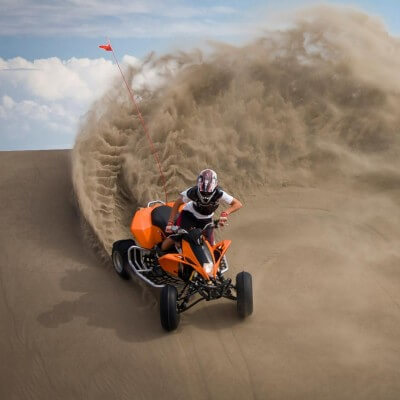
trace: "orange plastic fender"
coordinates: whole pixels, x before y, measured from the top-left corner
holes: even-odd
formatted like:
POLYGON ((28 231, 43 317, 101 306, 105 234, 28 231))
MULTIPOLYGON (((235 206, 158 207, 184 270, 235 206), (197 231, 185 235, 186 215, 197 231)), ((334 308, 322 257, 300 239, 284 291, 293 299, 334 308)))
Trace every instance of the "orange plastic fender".
POLYGON ((227 251, 232 242, 231 240, 224 240, 220 242, 219 242, 213 246, 212 247, 212 254, 218 253, 218 259, 215 263, 213 269, 213 275, 215 278, 222 258, 227 251))
MULTIPOLYGON (((153 248, 156 244, 162 241, 165 237, 162 231, 159 227, 153 226, 151 220, 151 213, 155 208, 165 204, 157 203, 150 207, 139 208, 136 212, 132 220, 130 229, 138 245, 144 248, 149 249, 153 248)), ((169 202, 164 205, 172 207, 174 204, 174 202, 169 202)), ((181 211, 183 207, 183 204, 179 210, 181 211)))
POLYGON ((179 264, 183 261, 183 257, 181 255, 173 253, 170 253, 160 257, 158 261, 163 270, 167 272, 172 275, 178 276, 179 266, 179 264))
MULTIPOLYGON (((199 263, 190 246, 191 245, 184 240, 182 242, 182 253, 180 254, 173 253, 167 254, 159 258, 159 263, 162 268, 167 272, 174 275, 178 275, 179 264, 184 264, 190 266, 200 274, 204 279, 209 280, 210 278, 208 274, 205 271, 202 265, 199 263)), ((215 260, 213 254, 213 250, 210 244, 205 240, 206 245, 209 247, 213 260, 213 264, 215 264, 215 260)), ((213 276, 217 275, 216 274, 216 269, 213 276)))
POLYGON ((184 264, 190 266, 207 280, 211 276, 215 278, 222 258, 225 254, 231 244, 231 240, 224 240, 212 246, 210 245, 208 241, 205 241, 205 245, 209 248, 213 261, 213 269, 210 275, 206 273, 202 265, 199 264, 189 244, 183 240, 182 243, 182 253, 169 253, 159 258, 159 263, 163 270, 177 277, 179 269, 179 264, 184 264), (215 259, 214 254, 217 254, 217 260, 215 259))
POLYGON ((137 211, 134 216, 131 225, 131 232, 135 238, 138 245, 144 248, 150 249, 162 240, 163 235, 160 228, 153 226, 151 222, 151 212, 156 207, 150 207, 148 208, 142 208, 137 211))

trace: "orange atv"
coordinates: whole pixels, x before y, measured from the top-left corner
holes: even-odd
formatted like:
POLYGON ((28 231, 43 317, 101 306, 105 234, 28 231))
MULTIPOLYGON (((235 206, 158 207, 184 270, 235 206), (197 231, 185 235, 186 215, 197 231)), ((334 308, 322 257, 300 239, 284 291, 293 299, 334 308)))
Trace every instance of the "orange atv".
POLYGON ((237 302, 237 313, 243 319, 253 312, 252 276, 244 271, 237 274, 235 285, 230 278, 226 279, 222 275, 229 269, 225 254, 231 244, 231 240, 224 240, 212 245, 205 239, 205 230, 218 228, 218 220, 212 222, 202 229, 195 228, 189 231, 174 227, 172 237, 175 241, 175 247, 167 253, 160 252, 159 245, 166 236, 165 231, 173 203, 164 203, 160 201, 153 201, 148 204, 146 208, 138 208, 132 220, 131 229, 134 239, 120 240, 113 244, 112 255, 113 266, 118 275, 124 279, 129 279, 131 275, 135 275, 153 287, 162 288, 160 299, 160 315, 162 327, 168 331, 176 329, 180 320, 180 314, 203 300, 209 301, 223 297, 237 302), (193 300, 194 295, 198 298, 193 300))

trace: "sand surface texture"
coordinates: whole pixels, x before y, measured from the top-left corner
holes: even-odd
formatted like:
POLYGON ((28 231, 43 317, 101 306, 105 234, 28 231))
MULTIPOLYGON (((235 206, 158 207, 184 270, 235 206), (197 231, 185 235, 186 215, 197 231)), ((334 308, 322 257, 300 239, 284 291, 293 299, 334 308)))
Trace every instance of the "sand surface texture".
POLYGON ((71 200, 70 151, 36 152, 0 153, 1 222, 0 227, 1 258, 0 281, 0 398, 5 400, 40 399, 152 399, 398 399, 400 392, 400 279, 398 245, 400 236, 399 211, 399 190, 388 190, 383 180, 378 190, 323 185, 306 188, 290 186, 274 190, 261 189, 248 197, 240 214, 233 216, 223 236, 234 241, 230 254, 231 276, 244 267, 253 274, 255 309, 253 316, 241 323, 236 317, 234 303, 222 301, 201 304, 184 314, 179 329, 171 334, 164 333, 159 323, 157 293, 145 289, 135 281, 122 282, 112 270, 103 265, 82 238, 78 214, 71 200))
POLYGON ((136 282, 122 282, 111 269, 109 257, 114 240, 127 238, 134 209, 163 196, 162 183, 141 124, 119 76, 81 119, 73 151, 0 153, 0 261, 0 399, 284 399, 400 399, 400 132, 400 40, 390 35, 380 20, 353 9, 322 6, 298 12, 294 20, 275 31, 269 26, 260 37, 240 47, 214 43, 207 52, 196 50, 148 57, 136 67, 122 64, 128 84, 133 88, 162 166, 170 201, 181 191, 194 184, 199 171, 210 166, 217 171, 223 188, 244 202, 244 208, 230 218, 230 224, 221 235, 234 241, 228 257, 231 277, 244 268, 253 275, 255 313, 246 322, 238 321, 233 303, 226 301, 199 304, 184 314, 178 330, 168 335, 160 328, 157 293, 136 282))

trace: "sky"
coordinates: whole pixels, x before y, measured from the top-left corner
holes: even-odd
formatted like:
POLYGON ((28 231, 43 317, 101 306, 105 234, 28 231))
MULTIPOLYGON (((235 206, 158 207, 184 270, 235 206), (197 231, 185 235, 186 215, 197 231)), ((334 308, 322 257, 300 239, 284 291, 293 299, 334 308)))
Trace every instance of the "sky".
MULTIPOLYGON (((255 36, 265 28, 273 26, 282 14, 303 6, 321 3, 313 0, 234 0, 230 1, 212 0, 107 0, 0 0, 0 150, 56 149, 73 147, 79 122, 92 103, 104 93, 119 73, 110 53, 99 50, 98 45, 110 38, 121 64, 136 64, 153 50, 159 54, 179 49, 188 50, 196 47, 205 48, 207 40, 218 40, 240 45, 255 36)), ((342 1, 330 0, 323 3, 353 6, 381 18, 392 35, 400 36, 400 0, 364 0, 342 1)))

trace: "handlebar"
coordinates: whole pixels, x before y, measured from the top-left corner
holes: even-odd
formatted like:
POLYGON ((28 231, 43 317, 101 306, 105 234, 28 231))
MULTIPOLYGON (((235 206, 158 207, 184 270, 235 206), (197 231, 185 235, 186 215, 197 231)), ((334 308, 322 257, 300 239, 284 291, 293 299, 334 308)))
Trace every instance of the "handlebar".
POLYGON ((182 229, 178 226, 172 226, 171 229, 173 233, 174 234, 169 236, 184 234, 187 234, 188 232, 184 229, 182 229))
POLYGON ((219 228, 219 219, 217 219, 205 225, 202 231, 204 232, 205 230, 210 228, 217 229, 219 228))
MULTIPOLYGON (((179 227, 175 225, 171 227, 172 233, 169 237, 172 237, 184 234, 188 234, 188 231, 179 227)), ((203 227, 202 232, 203 234, 208 228, 217 229, 219 228, 219 219, 213 220, 215 221, 210 222, 203 227)))

